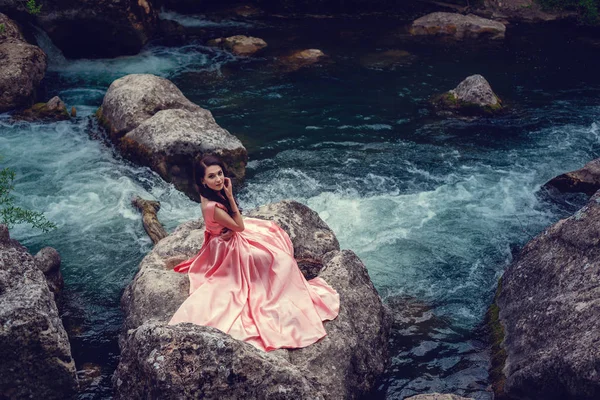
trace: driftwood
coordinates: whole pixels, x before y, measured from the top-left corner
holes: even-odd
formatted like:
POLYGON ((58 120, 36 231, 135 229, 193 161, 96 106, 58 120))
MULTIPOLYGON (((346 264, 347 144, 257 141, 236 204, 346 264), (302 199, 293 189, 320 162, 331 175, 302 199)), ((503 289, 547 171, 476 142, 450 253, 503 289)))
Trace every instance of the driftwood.
POLYGON ((162 225, 158 220, 157 213, 160 209, 160 203, 157 201, 145 200, 136 196, 132 201, 132 205, 136 207, 142 214, 143 224, 145 230, 153 242, 155 244, 168 235, 162 225))

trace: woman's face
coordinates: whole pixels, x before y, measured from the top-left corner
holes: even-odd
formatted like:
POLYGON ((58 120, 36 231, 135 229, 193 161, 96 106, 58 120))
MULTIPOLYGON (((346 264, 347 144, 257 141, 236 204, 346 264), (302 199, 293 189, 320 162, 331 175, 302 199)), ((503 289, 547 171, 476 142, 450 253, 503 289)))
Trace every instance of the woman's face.
POLYGON ((221 167, 217 165, 213 165, 206 168, 204 177, 201 182, 211 189, 215 191, 219 191, 223 189, 224 181, 225 178, 221 167))

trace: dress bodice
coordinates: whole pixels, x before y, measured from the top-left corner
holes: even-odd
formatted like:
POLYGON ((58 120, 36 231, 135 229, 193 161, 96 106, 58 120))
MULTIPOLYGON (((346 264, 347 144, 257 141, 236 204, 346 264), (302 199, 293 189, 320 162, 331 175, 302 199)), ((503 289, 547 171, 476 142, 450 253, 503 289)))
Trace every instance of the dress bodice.
POLYGON ((205 223, 205 227, 206 231, 213 235, 219 235, 224 227, 214 220, 215 207, 218 207, 226 211, 227 211, 226 207, 220 203, 213 201, 209 201, 207 205, 203 209, 203 216, 205 223))

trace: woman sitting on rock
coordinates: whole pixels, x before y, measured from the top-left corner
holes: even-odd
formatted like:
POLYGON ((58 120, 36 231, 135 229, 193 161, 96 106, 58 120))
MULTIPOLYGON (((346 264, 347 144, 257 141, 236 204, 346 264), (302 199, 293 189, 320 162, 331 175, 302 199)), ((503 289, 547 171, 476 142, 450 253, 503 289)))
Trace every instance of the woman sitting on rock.
POLYGON ((326 335, 322 322, 337 317, 339 310, 339 294, 319 277, 306 281, 293 256, 293 246, 289 237, 275 222, 251 218, 242 218, 232 191, 232 184, 220 159, 215 156, 204 156, 199 164, 198 183, 205 226, 205 241, 196 256, 176 266, 174 271, 188 273, 190 281, 190 295, 173 316, 170 325, 186 322, 215 327, 237 339, 247 342, 262 350, 269 351, 281 348, 298 348, 308 346, 326 335))

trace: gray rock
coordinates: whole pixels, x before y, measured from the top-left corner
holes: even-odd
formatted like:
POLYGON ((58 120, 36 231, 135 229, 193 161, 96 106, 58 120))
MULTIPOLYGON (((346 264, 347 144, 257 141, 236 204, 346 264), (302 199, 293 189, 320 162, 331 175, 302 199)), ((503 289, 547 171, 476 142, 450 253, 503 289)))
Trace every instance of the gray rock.
POLYGON ((203 224, 197 220, 182 224, 169 236, 161 240, 141 262, 139 271, 121 299, 126 321, 120 342, 122 350, 121 363, 113 379, 118 398, 144 398, 160 391, 163 398, 271 398, 278 399, 297 398, 354 399, 369 392, 384 369, 388 359, 387 349, 391 320, 370 280, 365 267, 351 251, 339 251, 337 239, 322 220, 307 207, 292 201, 284 201, 251 211, 249 215, 278 221, 291 237, 296 253, 305 254, 319 264, 320 275, 340 294, 341 303, 339 317, 324 324, 329 335, 307 348, 266 353, 210 328, 184 324, 171 327, 165 325, 188 295, 189 285, 187 276, 170 271, 176 264, 196 254, 203 242, 203 224), (265 378, 265 370, 272 371, 274 378, 265 378))
POLYGON ((483 0, 473 12, 486 18, 499 19, 518 22, 522 21, 531 22, 537 22, 550 21, 559 19, 570 18, 578 14, 575 12, 548 8, 544 9, 539 2, 532 0, 483 0))
POLYGON ((595 159, 584 166, 583 168, 560 175, 552 179, 543 186, 549 188, 555 188, 561 192, 580 193, 578 192, 584 193, 590 196, 600 189, 600 159, 595 159))
POLYGON ((0 36, 0 60, 2 60, 2 68, 0 68, 0 112, 31 105, 35 99, 37 89, 45 74, 47 63, 46 54, 38 47, 30 44, 25 41, 18 26, 4 15, 0 13, 0 23, 5 25, 5 33, 0 36))
POLYGON ((456 88, 441 95, 435 96, 431 101, 434 106, 438 109, 451 111, 462 114, 481 114, 490 115, 499 113, 504 111, 502 104, 499 98, 493 91, 487 80, 482 76, 477 74, 465 78, 456 88))
POLYGON ((149 74, 130 74, 116 80, 111 84, 106 93, 100 110, 102 123, 106 125, 111 135, 120 138, 130 131, 138 127, 141 123, 155 115, 158 111, 172 109, 182 109, 190 111, 197 111, 202 109, 187 99, 175 84, 164 78, 149 74))
POLYGON ((503 372, 496 377, 495 387, 498 395, 518 398, 591 400, 600 398, 600 372, 597 367, 600 363, 600 271, 600 193, 596 193, 586 205, 572 216, 557 222, 526 244, 515 261, 507 269, 499 285, 496 302, 498 320, 493 327, 495 332, 500 334, 496 341, 501 348, 496 355, 497 370, 503 372))
POLYGON ((190 324, 182 324, 175 326, 169 326, 153 323, 146 323, 129 335, 114 380, 116 392, 115 399, 145 399, 149 398, 172 399, 220 399, 227 400, 250 399, 323 399, 322 395, 316 390, 297 368, 276 356, 256 350, 253 346, 234 339, 214 328, 190 324))
POLYGON ((439 12, 435 12, 417 19, 412 24, 410 28, 410 33, 415 36, 430 36, 451 38, 457 40, 474 39, 478 39, 482 38, 494 40, 503 39, 505 35, 506 26, 500 22, 487 19, 472 14, 464 15, 455 13, 439 12))
POLYGON ((208 153, 218 154, 227 165, 230 176, 239 180, 244 178, 247 159, 247 151, 239 140, 217 124, 210 112, 189 101, 175 85, 166 79, 146 74, 134 74, 118 79, 111 84, 97 113, 100 121, 107 129, 112 140, 123 155, 133 161, 151 168, 167 181, 172 183, 194 200, 198 200, 193 174, 194 165, 198 162, 202 155, 208 153))
POLYGON ((34 257, 36 266, 44 273, 50 290, 54 293, 59 293, 64 286, 64 281, 60 270, 61 260, 59 253, 53 247, 45 247, 38 252, 34 257))
POLYGON ((0 360, 0 392, 3 398, 12 399, 34 398, 53 399, 63 399, 74 393, 77 386, 75 367, 67 335, 59 315, 53 296, 48 287, 43 273, 37 266, 36 259, 28 253, 26 249, 16 241, 9 238, 8 231, 5 226, 0 225, 0 360))
POLYGON ((55 96, 45 103, 36 103, 36 104, 12 117, 29 121, 48 120, 58 121, 71 119, 65 104, 58 96, 55 96))
POLYGON ((9 18, 4 14, 0 13, 0 25, 5 26, 0 34, 0 42, 11 39, 24 42, 26 41, 21 30, 21 29, 17 23, 9 18))
POLYGON ((244 56, 250 56, 267 47, 267 43, 263 39, 241 35, 236 35, 230 37, 213 39, 208 42, 208 46, 215 46, 223 48, 237 55, 244 56))
POLYGON ((57 47, 69 58, 82 58, 115 57, 120 55, 135 54, 153 37, 158 27, 158 17, 151 1, 145 0, 113 0, 109 1, 87 0, 72 1, 64 0, 38 2, 36 4, 43 4, 40 14, 36 18, 37 22, 47 33, 57 47))
POLYGON ((406 400, 474 400, 473 398, 469 398, 458 396, 459 395, 449 394, 432 393, 430 394, 422 394, 406 398, 406 400))

